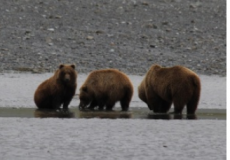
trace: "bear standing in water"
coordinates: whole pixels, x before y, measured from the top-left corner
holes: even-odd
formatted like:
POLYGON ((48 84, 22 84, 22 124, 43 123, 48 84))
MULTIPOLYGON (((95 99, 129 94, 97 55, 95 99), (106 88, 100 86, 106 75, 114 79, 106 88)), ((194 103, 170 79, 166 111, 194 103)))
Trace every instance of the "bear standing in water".
POLYGON ((75 91, 77 87, 76 78, 77 80, 77 73, 75 70, 75 65, 67 65, 61 64, 52 77, 46 80, 38 86, 37 90, 35 91, 34 98, 35 103, 39 109, 54 109, 52 110, 60 109, 60 108, 63 103, 63 110, 66 111, 68 110, 68 106, 72 99, 75 93, 75 91))
POLYGON ((196 73, 186 68, 181 66, 177 66, 166 68, 162 67, 158 65, 154 65, 150 67, 150 68, 145 77, 139 86, 138 89, 139 98, 147 104, 150 110, 152 110, 156 113, 167 113, 170 108, 172 103, 174 104, 174 112, 181 114, 185 105, 187 106, 187 114, 195 114, 198 104, 200 96, 201 86, 200 80, 196 73))
POLYGON ((118 70, 114 69, 105 69, 103 70, 98 70, 91 72, 86 80, 80 89, 80 96, 79 94, 80 102, 79 109, 83 109, 86 108, 90 103, 89 109, 93 109, 97 106, 99 106, 99 110, 103 110, 105 105, 107 111, 113 110, 112 109, 117 101, 120 101, 122 111, 126 111, 129 109, 129 105, 133 94, 133 87, 128 77, 123 73, 118 70))

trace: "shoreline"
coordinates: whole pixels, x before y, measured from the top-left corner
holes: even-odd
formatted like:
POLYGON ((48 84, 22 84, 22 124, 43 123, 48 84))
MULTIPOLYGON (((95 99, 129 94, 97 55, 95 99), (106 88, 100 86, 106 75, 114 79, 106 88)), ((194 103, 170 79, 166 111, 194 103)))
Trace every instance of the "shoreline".
MULTIPOLYGON (((33 100, 33 96, 36 89, 38 85, 46 79, 53 75, 53 73, 35 74, 23 73, 6 73, 1 75, 1 80, 0 87, 2 90, 0 94, 0 107, 11 107, 20 108, 22 107, 27 108, 31 108, 35 107, 33 100)), ((200 75, 202 87, 201 92, 201 96, 198 108, 199 109, 203 108, 208 109, 226 109, 226 77, 214 76, 200 75)), ((130 106, 135 107, 142 107, 147 108, 146 104, 139 99, 137 92, 137 88, 144 76, 132 75, 128 75, 133 85, 134 89, 134 94, 130 106)), ((78 74, 77 83, 77 87, 76 94, 72 100, 69 106, 70 107, 78 106, 79 102, 78 96, 80 87, 86 79, 87 74, 78 74)), ((119 103, 116 103, 115 108, 120 108, 119 103)))
POLYGON ((69 108, 69 113, 43 110, 40 110, 36 108, 18 108, 4 107, 0 107, 0 117, 17 118, 69 118, 80 119, 84 118, 87 119, 96 118, 117 119, 166 119, 164 120, 182 119, 187 120, 185 119, 202 120, 226 120, 226 109, 197 109, 196 114, 194 115, 187 115, 185 111, 181 115, 175 114, 172 113, 173 109, 170 110, 169 113, 161 114, 157 113, 159 114, 154 113, 147 108, 143 107, 133 107, 131 106, 127 112, 120 112, 119 107, 114 110, 109 112, 103 111, 81 111, 76 107, 72 108, 74 107, 69 108))

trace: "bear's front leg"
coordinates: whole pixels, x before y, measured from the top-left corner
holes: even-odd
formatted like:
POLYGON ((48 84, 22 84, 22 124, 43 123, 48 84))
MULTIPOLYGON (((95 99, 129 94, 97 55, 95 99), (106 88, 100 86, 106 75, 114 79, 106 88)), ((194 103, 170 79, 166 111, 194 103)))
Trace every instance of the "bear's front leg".
POLYGON ((90 105, 87 109, 91 110, 95 110, 93 109, 98 105, 96 100, 92 100, 91 104, 90 105))
POLYGON ((65 100, 63 104, 63 110, 64 112, 68 112, 68 107, 71 100, 65 100))
POLYGON ((61 99, 57 97, 56 97, 52 99, 52 109, 58 111, 60 110, 61 104, 61 99))

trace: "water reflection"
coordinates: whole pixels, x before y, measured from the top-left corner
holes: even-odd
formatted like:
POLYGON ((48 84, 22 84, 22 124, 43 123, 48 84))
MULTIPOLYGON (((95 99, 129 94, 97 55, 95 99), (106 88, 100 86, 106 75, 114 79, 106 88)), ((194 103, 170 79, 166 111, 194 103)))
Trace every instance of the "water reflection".
POLYGON ((128 111, 129 112, 115 111, 92 111, 89 110, 85 111, 80 111, 79 114, 79 118, 102 118, 115 119, 119 118, 126 119, 132 118, 132 113, 128 111))
POLYGON ((34 113, 34 117, 39 118, 74 118, 75 116, 75 114, 74 113, 70 111, 54 110, 40 109, 36 109, 34 113))
POLYGON ((207 119, 226 119, 226 113, 224 112, 220 112, 220 111, 216 113, 208 111, 207 113, 203 111, 202 113, 199 112, 194 115, 187 115, 186 113, 180 114, 169 113, 165 114, 158 114, 151 112, 148 110, 139 109, 127 111, 128 112, 122 112, 118 110, 112 111, 81 111, 80 112, 78 108, 72 108, 67 112, 65 112, 61 110, 55 111, 57 110, 45 110, 37 109, 26 112, 29 109, 17 109, 4 111, 0 112, 0 115, 9 116, 11 115, 15 117, 25 117, 29 115, 30 116, 40 118, 71 118, 97 118, 118 119, 152 119, 175 120, 179 119, 186 120, 207 119))
POLYGON ((166 120, 175 119, 190 119, 194 120, 197 119, 197 115, 193 114, 192 115, 176 114, 169 114, 171 113, 167 114, 158 114, 150 113, 147 115, 147 119, 162 119, 166 120))

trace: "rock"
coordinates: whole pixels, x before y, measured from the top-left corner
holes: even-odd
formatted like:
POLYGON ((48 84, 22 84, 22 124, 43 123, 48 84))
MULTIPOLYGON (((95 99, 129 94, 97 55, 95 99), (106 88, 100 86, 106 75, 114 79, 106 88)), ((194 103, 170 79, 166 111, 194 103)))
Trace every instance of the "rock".
POLYGON ((163 25, 168 25, 169 24, 166 20, 165 22, 160 23, 163 25))
POLYGON ((49 28, 46 30, 53 32, 54 32, 55 29, 53 28, 49 28))
POLYGON ((153 44, 150 44, 151 49, 152 48, 156 48, 157 47, 153 44))
POLYGON ((104 32, 100 30, 98 30, 94 33, 99 34, 103 34, 104 32))
POLYGON ((87 36, 86 39, 89 40, 93 40, 95 38, 92 36, 87 36))
POLYGON ((150 28, 157 29, 158 28, 157 25, 153 24, 146 24, 145 26, 146 28, 150 28))
POLYGON ((114 52, 115 50, 114 49, 110 49, 110 52, 114 52))
POLYGON ((147 2, 141 2, 142 5, 147 6, 150 4, 147 2))
POLYGON ((63 17, 59 15, 55 15, 54 18, 59 19, 61 19, 63 17))
POLYGON ((124 8, 121 6, 117 8, 116 11, 117 13, 122 14, 124 13, 124 8))

